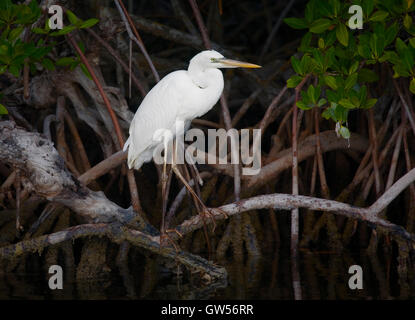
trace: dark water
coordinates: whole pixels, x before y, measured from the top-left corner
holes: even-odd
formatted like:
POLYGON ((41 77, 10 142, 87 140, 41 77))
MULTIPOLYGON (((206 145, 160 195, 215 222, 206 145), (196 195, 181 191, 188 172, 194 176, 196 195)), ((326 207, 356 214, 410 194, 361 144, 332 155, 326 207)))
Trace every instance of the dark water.
MULTIPOLYGON (((74 270, 64 269, 64 281, 62 290, 49 290, 48 285, 49 274, 44 266, 39 265, 40 256, 36 255, 31 259, 27 259, 25 268, 41 270, 33 273, 21 272, 0 273, 0 299, 7 299, 268 299, 289 300, 294 299, 291 278, 291 265, 287 250, 277 250, 273 252, 265 253, 260 257, 246 258, 242 261, 233 260, 216 262, 228 270, 228 280, 220 282, 203 283, 198 276, 190 275, 186 270, 177 277, 177 266, 166 266, 166 261, 156 258, 135 259, 131 257, 127 268, 114 268, 104 277, 97 279, 74 281, 74 270)), ((321 252, 301 251, 299 261, 302 299, 355 299, 361 300, 384 299, 413 299, 415 295, 414 267, 408 263, 398 259, 396 255, 368 255, 366 251, 334 253, 329 251, 321 252), (348 283, 351 276, 348 272, 351 265, 361 265, 363 272, 363 289, 350 289, 348 283)))

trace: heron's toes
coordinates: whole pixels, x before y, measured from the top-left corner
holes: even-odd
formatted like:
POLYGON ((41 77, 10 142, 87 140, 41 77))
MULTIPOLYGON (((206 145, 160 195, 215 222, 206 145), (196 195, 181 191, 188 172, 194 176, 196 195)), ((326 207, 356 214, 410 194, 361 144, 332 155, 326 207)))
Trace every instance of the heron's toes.
MULTIPOLYGON (((172 230, 166 230, 165 232, 160 234, 160 249, 168 246, 168 244, 172 245, 176 251, 176 253, 178 253, 180 252, 180 248, 179 247, 175 242, 168 234, 168 232, 174 231, 172 230)), ((182 236, 178 231, 176 232, 180 235, 178 236, 182 236)))

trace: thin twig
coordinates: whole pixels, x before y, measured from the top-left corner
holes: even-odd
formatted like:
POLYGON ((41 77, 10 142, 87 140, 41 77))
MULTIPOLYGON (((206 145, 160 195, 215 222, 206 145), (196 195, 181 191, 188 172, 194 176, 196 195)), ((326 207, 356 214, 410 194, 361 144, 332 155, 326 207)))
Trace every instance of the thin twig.
POLYGON ((20 215, 20 203, 21 191, 21 187, 20 170, 18 169, 15 170, 16 174, 15 184, 16 194, 16 233, 18 237, 19 235, 21 230, 20 215))
POLYGON ((391 161, 391 163, 389 172, 385 189, 387 190, 393 183, 395 177, 398 160, 402 142, 403 131, 404 133, 403 126, 398 129, 399 132, 397 140, 391 161))
POLYGON ((85 29, 105 48, 108 50, 108 51, 121 66, 124 70, 129 75, 139 91, 143 97, 145 96, 147 92, 146 91, 141 83, 138 79, 131 71, 130 67, 126 65, 126 64, 119 55, 109 44, 90 28, 85 29))
POLYGON ((376 193, 377 197, 381 192, 381 185, 379 169, 378 156, 378 147, 376 135, 376 130, 375 126, 374 119, 373 109, 370 109, 368 115, 370 140, 372 145, 372 157, 375 180, 375 185, 376 193))
POLYGON ((65 108, 64 113, 64 118, 73 137, 76 146, 79 152, 84 168, 84 172, 88 171, 91 167, 86 151, 81 138, 74 122, 72 118, 65 108))
POLYGON ((114 0, 115 3, 125 24, 127 32, 130 38, 137 44, 144 56, 148 63, 157 82, 160 82, 160 77, 147 51, 144 44, 139 35, 137 30, 122 1, 123 0, 114 0))
POLYGON ((207 29, 204 23, 197 4, 195 0, 189 0, 189 3, 192 9, 194 15, 196 19, 199 29, 200 30, 205 48, 209 50, 212 48, 211 45, 207 29))
POLYGON ((287 86, 284 86, 284 87, 279 93, 272 101, 267 109, 267 110, 263 118, 260 123, 259 128, 263 131, 264 131, 269 122, 270 119, 269 119, 272 113, 275 108, 279 103, 281 99, 287 90, 288 89, 287 86))
POLYGON ((289 3, 285 5, 284 9, 281 13, 277 21, 273 27, 271 32, 265 43, 260 55, 259 60, 261 62, 265 54, 268 50, 283 21, 283 20, 293 5, 295 1, 296 0, 290 0, 290 2, 289 3))
POLYGON ((236 126, 239 121, 245 114, 251 106, 255 101, 259 94, 261 93, 262 89, 263 88, 260 88, 255 91, 246 99, 242 105, 235 114, 232 120, 232 127, 236 127, 236 126))
POLYGON ((94 82, 98 89, 110 116, 119 142, 120 149, 122 149, 124 145, 124 141, 121 129, 117 118, 113 110, 106 94, 105 93, 101 84, 96 76, 94 71, 80 48, 69 32, 66 36, 68 40, 75 49, 80 57, 82 62, 88 70, 94 82))
MULTIPOLYGON (((298 267, 298 251, 299 229, 299 208, 294 208, 291 212, 291 247, 292 271, 294 294, 296 300, 301 300, 301 289, 299 272, 298 267)), ((297 148, 298 148, 297 141, 297 134, 298 112, 297 102, 302 88, 308 79, 308 76, 306 76, 295 89, 295 101, 293 106, 292 125, 292 194, 297 196, 299 192, 298 183, 298 167, 297 148)))
POLYGON ((414 134, 415 136, 415 122, 414 117, 408 105, 408 104, 403 96, 401 89, 399 87, 395 78, 394 79, 391 73, 391 77, 396 90, 398 93, 400 99, 405 109, 407 117, 409 121, 411 127, 414 134))
POLYGON ((192 35, 197 36, 197 31, 193 24, 192 23, 189 18, 184 11, 179 0, 173 0, 169 1, 171 2, 173 9, 178 16, 180 17, 187 29, 192 35))

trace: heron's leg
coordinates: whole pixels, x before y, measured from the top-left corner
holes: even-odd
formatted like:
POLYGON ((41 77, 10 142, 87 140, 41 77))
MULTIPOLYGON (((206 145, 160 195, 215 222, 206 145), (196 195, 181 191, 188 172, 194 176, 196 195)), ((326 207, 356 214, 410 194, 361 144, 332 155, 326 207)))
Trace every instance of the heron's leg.
MULTIPOLYGON (((172 169, 170 168, 167 175, 167 168, 168 168, 167 164, 169 153, 168 144, 172 141, 166 137, 163 142, 164 144, 164 152, 163 165, 162 178, 161 176, 162 182, 162 199, 163 203, 162 214, 162 219, 160 237, 160 246, 162 246, 166 243, 166 239, 175 249, 177 253, 181 250, 175 242, 169 235, 169 233, 175 232, 179 237, 183 237, 179 231, 175 229, 166 229, 166 223, 165 218, 167 210, 168 197, 169 193, 170 185, 172 174, 172 169)), ((172 155, 173 160, 175 155, 172 155)))
POLYGON ((162 203, 163 201, 162 208, 162 213, 161 230, 160 230, 163 235, 165 228, 164 222, 166 207, 167 198, 166 200, 167 186, 167 179, 168 181, 166 170, 167 172, 167 150, 165 147, 164 152, 164 157, 162 174, 161 178, 162 192, 162 203))
POLYGON ((166 170, 167 166, 163 166, 162 189, 162 197, 163 205, 162 220, 160 234, 160 246, 161 246, 165 245, 166 241, 170 242, 177 252, 181 251, 180 250, 178 246, 174 241, 169 235, 169 233, 175 232, 179 237, 183 237, 181 233, 175 229, 166 229, 166 222, 165 220, 168 198, 169 191, 171 178, 171 173, 172 171, 170 170, 168 175, 166 174, 166 170))
MULTIPOLYGON (((203 187, 203 181, 196 166, 193 161, 189 161, 188 164, 190 170, 193 174, 193 179, 198 181, 201 187, 202 185, 203 187)), ((215 209, 210 209, 205 206, 204 206, 203 202, 199 199, 202 205, 205 209, 206 214, 211 218, 215 228, 215 222, 212 215, 209 211, 216 211, 222 214, 228 219, 228 215, 222 210, 217 208, 215 209)), ((189 157, 189 159, 192 159, 192 157, 189 152, 189 151, 186 147, 185 150, 185 155, 189 157)), ((199 190, 198 186, 199 185, 195 184, 196 189, 199 190)), ((200 190, 196 193, 200 194, 200 190)))
POLYGON ((171 179, 172 175, 170 174, 172 173, 171 168, 168 168, 167 165, 163 165, 163 170, 161 178, 162 198, 162 217, 161 232, 165 231, 167 227, 166 224, 167 223, 165 220, 167 210, 167 206, 169 194, 171 179))
POLYGON ((170 241, 177 250, 177 248, 173 241, 170 238, 166 232, 166 223, 165 218, 167 210, 167 205, 169 193, 171 177, 171 168, 167 174, 168 145, 169 140, 165 138, 163 141, 164 147, 163 168, 161 177, 162 199, 162 218, 160 230, 160 245, 163 245, 166 238, 170 241))
POLYGON ((198 204, 199 204, 202 209, 200 213, 202 216, 207 215, 211 220, 213 224, 213 231, 214 231, 216 227, 216 223, 213 214, 216 210, 222 214, 227 218, 227 214, 223 210, 217 209, 208 208, 198 196, 182 175, 177 166, 175 162, 174 156, 173 155, 172 168, 172 169, 176 175, 182 182, 186 188, 194 198, 198 204))
MULTIPOLYGON (((188 163, 190 168, 193 169, 194 172, 200 186, 203 186, 203 179, 201 177, 196 165, 192 162, 190 162, 188 163)), ((187 148, 184 148, 185 154, 185 160, 187 156, 190 160, 192 158, 187 148)))

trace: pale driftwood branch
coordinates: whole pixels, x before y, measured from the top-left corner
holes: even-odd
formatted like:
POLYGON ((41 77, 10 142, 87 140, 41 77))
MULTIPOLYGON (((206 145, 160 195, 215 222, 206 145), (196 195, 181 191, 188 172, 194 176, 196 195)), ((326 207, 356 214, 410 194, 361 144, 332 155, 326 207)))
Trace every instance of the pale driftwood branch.
POLYGON ((80 214, 92 222, 111 222, 115 221, 126 222, 131 220, 135 217, 135 213, 130 209, 123 209, 107 199, 102 192, 94 192, 84 186, 65 168, 64 161, 53 146, 53 142, 43 137, 37 133, 28 132, 9 121, 0 122, 0 160, 14 165, 25 173, 37 194, 51 201, 59 203, 68 207, 80 214))
MULTIPOLYGON (((387 206, 394 199, 407 187, 415 180, 415 169, 413 169, 400 179, 389 189, 371 206, 367 208, 362 208, 335 201, 299 195, 279 194, 262 195, 246 199, 219 207, 220 210, 212 209, 211 215, 214 220, 222 220, 227 217, 220 211, 224 211, 230 217, 244 212, 261 209, 268 209, 291 210, 295 208, 306 208, 313 211, 319 211, 330 212, 370 223, 373 228, 378 228, 394 236, 399 239, 410 241, 415 244, 415 235, 410 233, 400 226, 378 217, 379 213, 383 211, 387 206)), ((205 220, 199 215, 185 221, 176 228, 182 235, 186 234, 203 227, 204 223, 212 223, 211 219, 205 220)), ((173 234, 173 238, 177 237, 173 234)))
POLYGON ((415 181, 415 168, 411 170, 392 185, 390 188, 385 191, 383 195, 379 197, 377 201, 371 206, 368 209, 368 215, 374 216, 385 209, 395 198, 413 182, 415 181))

